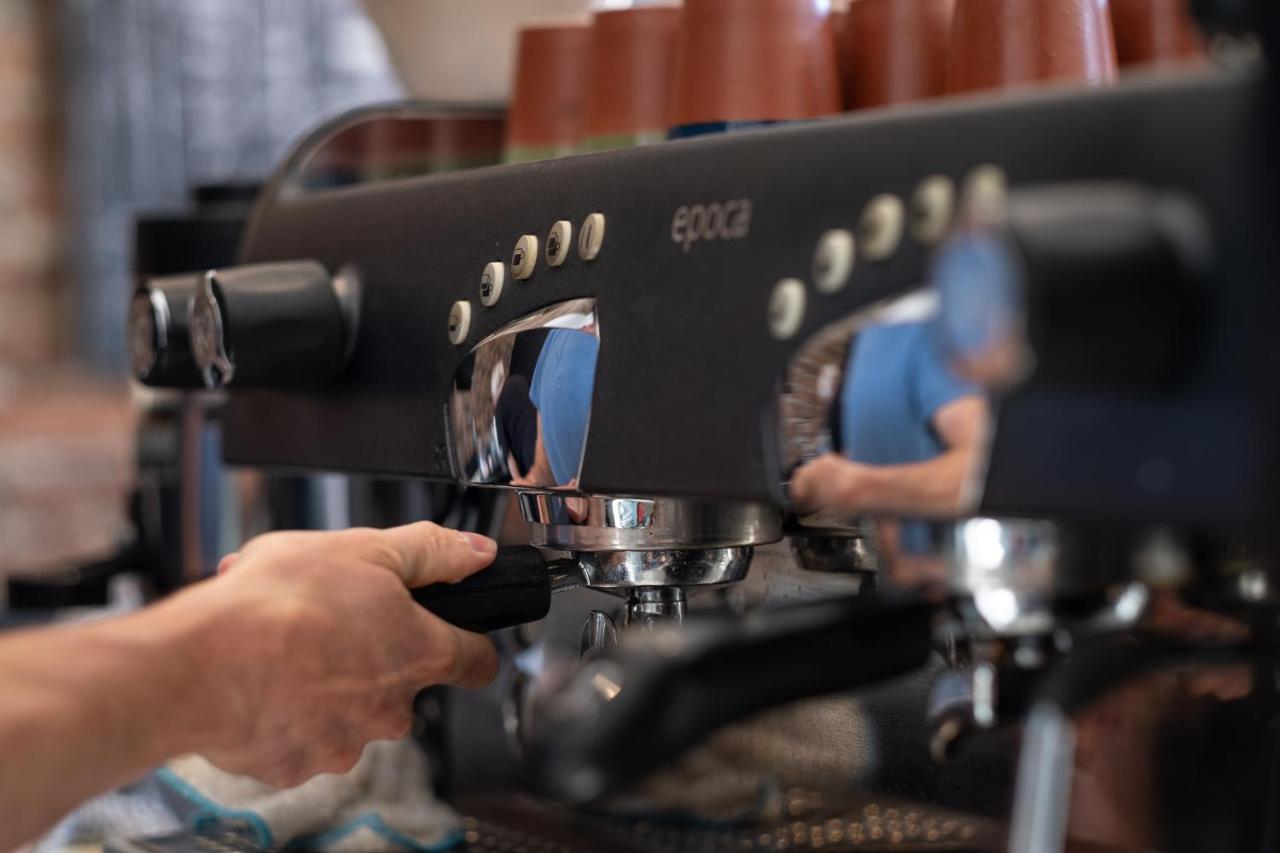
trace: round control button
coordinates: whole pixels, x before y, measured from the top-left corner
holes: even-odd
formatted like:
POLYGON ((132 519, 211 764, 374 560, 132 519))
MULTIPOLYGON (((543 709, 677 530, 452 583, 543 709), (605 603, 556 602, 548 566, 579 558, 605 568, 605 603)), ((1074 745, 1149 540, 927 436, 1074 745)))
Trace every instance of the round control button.
POLYGON ((536 266, 538 253, 538 238, 534 235, 525 234, 518 240, 511 259, 511 267, 514 277, 518 280, 526 280, 532 275, 536 266))
POLYGON ((886 194, 877 196, 870 201, 864 211, 858 226, 858 240, 859 250, 866 259, 872 262, 886 261, 896 253, 901 243, 905 224, 905 209, 902 201, 896 196, 886 194))
POLYGON ((471 318, 471 305, 469 301, 459 300, 453 304, 449 314, 448 323, 448 330, 450 342, 454 345, 460 345, 466 340, 469 333, 471 318))
POLYGON ((606 220, 602 213, 596 212, 587 216, 584 221, 579 235, 578 246, 579 257, 584 261, 594 260, 600 252, 604 240, 606 220))
POLYGON ((482 274, 480 289, 480 301, 483 306, 490 307, 496 304, 501 296, 505 279, 505 267, 501 262, 495 261, 487 264, 482 274))
POLYGON ((770 331, 774 338, 781 340, 789 339, 797 333, 803 320, 806 307, 806 294, 804 282, 795 278, 781 279, 775 286, 768 305, 768 323, 770 331))
POLYGON ((994 226, 1003 222, 1005 218, 1007 199, 1007 178, 1003 169, 992 164, 976 167, 965 180, 961 205, 961 213, 966 222, 975 226, 994 226))
POLYGON ((926 178, 914 192, 911 204, 911 233, 916 240, 925 245, 934 245, 949 233, 954 215, 955 203, 955 187, 953 182, 945 176, 937 175, 926 178))
POLYGON ((846 285, 854 267, 855 253, 855 242, 853 233, 843 229, 834 229, 824 233, 817 244, 812 265, 812 274, 815 286, 819 292, 827 294, 838 292, 846 285))
POLYGON ((564 263, 570 252, 573 226, 568 220, 560 220, 555 223, 549 233, 546 246, 546 255, 548 264, 553 267, 559 267, 564 263))

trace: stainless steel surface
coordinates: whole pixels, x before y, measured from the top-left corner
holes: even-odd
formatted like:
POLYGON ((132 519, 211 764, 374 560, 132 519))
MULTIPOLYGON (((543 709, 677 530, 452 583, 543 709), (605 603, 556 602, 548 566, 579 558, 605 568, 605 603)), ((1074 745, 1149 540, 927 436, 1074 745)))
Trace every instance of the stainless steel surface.
POLYGON ((531 545, 575 552, 718 548, 758 545, 778 541, 782 536, 781 512, 777 508, 755 503, 687 499, 590 496, 579 497, 540 491, 520 493, 519 502, 522 515, 531 526, 531 545))
POLYGON ((708 549, 676 549, 657 551, 597 551, 576 553, 587 586, 597 590, 623 592, 645 588, 718 586, 739 581, 746 577, 753 553, 750 547, 708 549))
POLYGON ((550 306, 511 323, 479 342, 454 378, 450 407, 450 443, 456 472, 463 481, 478 485, 575 490, 589 428, 596 356, 600 334, 594 299, 577 299, 550 306), (533 399, 542 382, 547 386, 541 400, 533 399))
POLYGON ((128 336, 130 362, 133 375, 140 380, 145 380, 155 368, 163 354, 168 342, 169 310, 163 295, 155 290, 149 289, 136 291, 130 307, 128 336))
POLYGON ((233 380, 235 370, 225 340, 225 319, 212 287, 216 272, 210 270, 203 275, 193 297, 190 330, 192 354, 208 388, 223 388, 233 380))
POLYGON ((1001 635, 1044 633, 1054 628, 1053 599, 1059 550, 1057 530, 1051 522, 974 518, 957 523, 954 527, 951 555, 951 584, 954 592, 969 599, 977 615, 988 629, 1001 635))
POLYGON ((612 618, 609 614, 599 610, 592 610, 588 615, 583 625, 580 652, 583 662, 588 661, 616 645, 617 641, 617 630, 612 618))
POLYGON ((1042 703, 1033 707, 1027 719, 1018 771, 1009 847, 1010 853, 1060 853, 1065 847, 1070 806, 1075 748, 1075 726, 1054 703, 1042 703))
POLYGON ((788 537, 793 551, 801 567, 808 571, 830 573, 844 573, 874 577, 879 571, 879 559, 873 544, 866 536, 855 533, 832 532, 826 533, 816 530, 810 533, 801 533, 788 537))
POLYGON ((950 579, 952 591, 960 597, 960 609, 969 632, 977 637, 987 636, 1010 637, 1045 635, 1063 626, 1092 631, 1115 631, 1132 626, 1144 613, 1150 594, 1145 584, 1135 581, 1098 589, 1096 605, 1085 611, 1077 610, 1066 620, 1059 613, 1060 597, 1059 534, 1054 524, 1046 521, 973 518, 954 524, 950 554, 950 579))
POLYGON ((677 585, 664 587, 642 587, 632 590, 628 597, 626 612, 628 626, 634 626, 647 630, 669 622, 682 622, 686 612, 687 598, 685 590, 677 585))

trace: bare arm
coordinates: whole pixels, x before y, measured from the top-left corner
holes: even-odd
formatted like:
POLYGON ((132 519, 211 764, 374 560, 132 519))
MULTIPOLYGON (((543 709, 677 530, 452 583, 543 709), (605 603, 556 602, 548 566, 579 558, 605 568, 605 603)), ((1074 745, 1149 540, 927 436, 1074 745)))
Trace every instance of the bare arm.
POLYGON ((125 782, 174 755, 200 751, 220 766, 282 785, 298 784, 318 772, 350 769, 368 740, 401 736, 409 730, 412 695, 429 683, 479 686, 494 677, 497 656, 485 638, 450 627, 413 603, 406 587, 457 580, 488 565, 494 554, 493 542, 421 523, 387 531, 270 534, 248 543, 227 573, 134 615, 91 624, 16 632, 0 638, 0 851, 31 838, 84 798, 125 782))
POLYGON ((853 514, 876 514, 924 517, 954 517, 964 510, 964 486, 972 470, 987 427, 987 403, 981 396, 971 396, 958 399, 940 408, 934 415, 933 426, 946 449, 935 458, 923 462, 900 465, 870 465, 853 461, 836 454, 829 454, 813 461, 796 472, 792 485, 793 499, 806 506, 843 511, 853 514))

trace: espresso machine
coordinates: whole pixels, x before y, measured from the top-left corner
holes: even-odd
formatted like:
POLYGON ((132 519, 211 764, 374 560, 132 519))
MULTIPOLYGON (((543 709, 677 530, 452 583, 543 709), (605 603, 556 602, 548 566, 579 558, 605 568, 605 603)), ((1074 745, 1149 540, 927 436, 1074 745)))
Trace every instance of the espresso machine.
MULTIPOLYGON (((433 481, 513 501, 521 541, 468 583, 415 593, 421 603, 461 626, 495 632, 510 664, 491 702, 503 744, 520 797, 470 801, 472 850, 911 849, 1057 851, 1078 837, 1115 849, 1275 849, 1275 594, 1266 541, 1274 435, 1266 338, 1276 307, 1267 273, 1274 229, 1264 187, 1273 175, 1262 138, 1273 90, 1267 72, 1255 68, 1135 78, 1104 92, 1052 88, 996 98, 980 97, 561 160, 324 187, 302 177, 344 131, 398 112, 368 111, 323 128, 298 147, 258 198, 235 264, 153 281, 150 292, 187 294, 186 341, 199 383, 227 395, 220 422, 227 463, 296 472, 332 471, 433 481), (1134 738, 1081 722, 1100 699, 1144 678, 1193 677, 1242 667, 1251 686, 1231 693, 1237 716, 1198 706, 1195 718, 1238 758, 1224 763, 1234 786, 1147 786, 1155 765, 1127 757, 1134 738), (846 467, 850 433, 893 433, 920 369, 960 386, 968 403, 947 494, 914 504, 886 487, 866 498, 846 467)), ((135 353, 159 339, 142 315, 134 318, 135 353)), ((1137 701, 1108 716, 1129 720, 1137 701)))

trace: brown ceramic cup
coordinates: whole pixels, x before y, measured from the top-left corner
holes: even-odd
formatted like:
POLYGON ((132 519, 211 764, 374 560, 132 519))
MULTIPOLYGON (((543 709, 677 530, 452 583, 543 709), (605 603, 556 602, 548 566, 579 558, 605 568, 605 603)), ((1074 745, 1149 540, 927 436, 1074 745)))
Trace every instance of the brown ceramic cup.
POLYGON ((673 6, 651 6, 600 12, 594 16, 590 43, 590 74, 587 86, 584 128, 584 147, 590 150, 618 148, 664 139, 670 122, 670 100, 676 43, 681 11, 673 6))
POLYGON ((1043 81, 1067 80, 1095 84, 1111 83, 1117 76, 1117 64, 1114 39, 1107 0, 956 0, 948 65, 947 89, 950 93, 1012 87, 1043 81))
POLYGON ((846 108, 857 109, 903 103, 942 95, 946 92, 947 64, 954 0, 855 0, 849 6, 845 46, 850 65, 845 101, 846 108))
POLYGON ((1121 66, 1161 65, 1178 64, 1203 60, 1205 56, 1205 44, 1190 13, 1189 0, 1111 0, 1111 9, 1118 59, 1121 66))
POLYGON ((520 31, 516 63, 516 73, 507 127, 506 161, 515 162, 559 156, 574 152, 582 138, 590 33, 587 20, 548 23, 527 26, 520 31))
POLYGON ((832 20, 824 5, 806 0, 688 0, 683 6, 675 65, 672 120, 676 136, 684 129, 780 121, 801 120, 832 114, 840 111, 839 77, 832 20))

